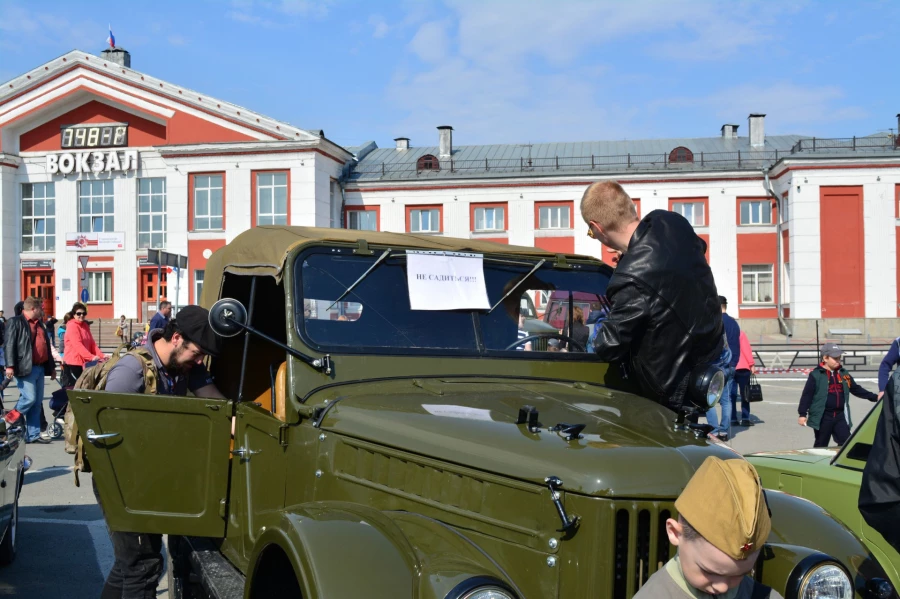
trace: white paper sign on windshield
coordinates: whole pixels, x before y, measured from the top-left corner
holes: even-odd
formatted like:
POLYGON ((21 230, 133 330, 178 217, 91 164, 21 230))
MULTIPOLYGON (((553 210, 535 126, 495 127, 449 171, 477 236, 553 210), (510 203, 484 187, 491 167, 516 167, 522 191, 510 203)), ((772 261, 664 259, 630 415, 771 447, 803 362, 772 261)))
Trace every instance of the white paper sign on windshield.
POLYGON ((407 251, 407 268, 411 310, 443 310, 490 309, 484 276, 483 255, 451 252, 425 252, 407 251))

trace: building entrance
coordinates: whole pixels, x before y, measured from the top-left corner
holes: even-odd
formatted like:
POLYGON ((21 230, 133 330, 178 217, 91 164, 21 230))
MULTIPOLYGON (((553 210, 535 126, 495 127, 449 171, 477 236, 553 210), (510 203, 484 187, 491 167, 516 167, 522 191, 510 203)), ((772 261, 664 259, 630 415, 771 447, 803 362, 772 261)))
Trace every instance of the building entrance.
POLYGON ((24 297, 34 296, 43 300, 43 306, 44 312, 47 317, 55 316, 55 274, 53 270, 27 270, 23 272, 23 283, 24 297))
POLYGON ((165 267, 162 268, 159 277, 157 281, 157 267, 153 267, 141 268, 139 274, 139 284, 140 298, 139 313, 143 322, 149 322, 156 310, 157 306, 157 301, 162 301, 168 299, 167 284, 167 272, 165 267))

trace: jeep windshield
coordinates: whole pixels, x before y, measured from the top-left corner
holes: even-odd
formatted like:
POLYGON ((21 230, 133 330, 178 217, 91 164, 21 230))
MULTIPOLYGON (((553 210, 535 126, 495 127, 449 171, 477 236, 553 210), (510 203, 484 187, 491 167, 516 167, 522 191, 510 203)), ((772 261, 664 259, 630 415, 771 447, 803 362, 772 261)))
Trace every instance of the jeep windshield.
POLYGON ((541 359, 594 360, 588 341, 597 326, 601 326, 608 305, 605 295, 610 269, 598 265, 575 263, 568 268, 557 268, 550 259, 534 271, 540 260, 500 255, 484 255, 483 264, 488 301, 493 310, 413 310, 410 306, 406 254, 400 249, 375 265, 383 253, 377 251, 371 256, 355 256, 351 248, 313 248, 301 254, 295 262, 295 296, 303 299, 296 303, 298 332, 306 343, 316 350, 337 353, 421 353, 482 356, 491 355, 528 359, 539 351, 541 359), (568 318, 543 318, 548 309, 559 311, 563 307, 568 318))

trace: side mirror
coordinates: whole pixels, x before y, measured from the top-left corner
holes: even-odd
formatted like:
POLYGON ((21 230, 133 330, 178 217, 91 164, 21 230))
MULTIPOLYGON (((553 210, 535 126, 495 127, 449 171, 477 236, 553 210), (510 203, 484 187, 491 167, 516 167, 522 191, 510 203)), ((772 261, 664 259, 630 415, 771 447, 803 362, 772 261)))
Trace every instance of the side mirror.
POLYGON ((716 406, 722 397, 725 385, 725 374, 719 367, 712 365, 702 365, 694 368, 690 376, 690 380, 688 397, 693 405, 704 412, 716 406))
POLYGON ((222 337, 233 337, 241 333, 247 323, 247 311, 243 304, 237 300, 229 298, 223 298, 216 302, 209 311, 209 322, 210 326, 215 333, 222 337))

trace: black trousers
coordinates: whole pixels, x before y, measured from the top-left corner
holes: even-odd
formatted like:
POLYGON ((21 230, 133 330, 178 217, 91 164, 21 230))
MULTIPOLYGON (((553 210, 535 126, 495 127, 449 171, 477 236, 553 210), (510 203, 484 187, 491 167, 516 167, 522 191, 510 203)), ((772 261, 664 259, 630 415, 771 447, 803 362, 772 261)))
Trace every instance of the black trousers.
MULTIPOLYGON (((163 570, 162 543, 162 535, 158 534, 114 532, 110 530, 109 535, 113 547, 115 562, 106 580, 100 599, 155 599, 157 595, 157 585, 163 570)), ((94 496, 100 501, 95 485, 93 485, 94 496)))
POLYGON ((832 437, 837 445, 843 445, 850 436, 850 428, 846 419, 843 411, 826 411, 823 415, 818 430, 815 430, 815 442, 814 447, 827 447, 832 437))

